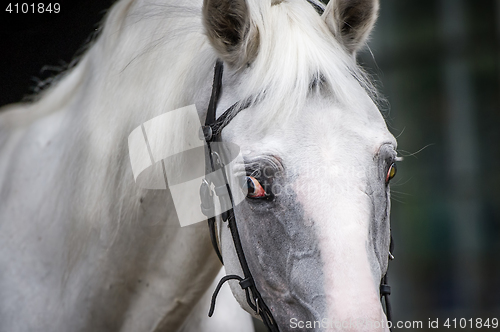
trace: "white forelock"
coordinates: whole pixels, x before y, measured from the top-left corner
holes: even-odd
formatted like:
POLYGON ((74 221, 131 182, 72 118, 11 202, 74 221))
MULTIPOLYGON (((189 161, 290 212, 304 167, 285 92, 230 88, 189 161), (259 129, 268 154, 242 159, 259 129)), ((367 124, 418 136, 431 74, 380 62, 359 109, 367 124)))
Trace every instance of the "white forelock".
POLYGON ((254 62, 250 64, 239 91, 243 98, 260 98, 261 106, 267 110, 267 116, 259 122, 259 127, 264 128, 276 123, 285 121, 302 110, 307 99, 312 94, 325 93, 332 97, 341 105, 350 105, 355 107, 358 103, 358 97, 361 93, 376 97, 377 93, 364 71, 357 65, 355 59, 333 35, 323 19, 306 0, 289 0, 273 6, 267 1, 247 0, 252 23, 259 32, 260 41, 258 54, 254 62), (319 83, 314 86, 313 82, 319 83))

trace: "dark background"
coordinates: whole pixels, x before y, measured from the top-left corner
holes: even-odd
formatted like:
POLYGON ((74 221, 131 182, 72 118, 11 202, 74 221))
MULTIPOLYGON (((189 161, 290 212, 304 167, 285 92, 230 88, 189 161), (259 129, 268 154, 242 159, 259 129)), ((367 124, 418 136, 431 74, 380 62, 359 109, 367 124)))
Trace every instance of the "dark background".
MULTIPOLYGON (((360 54, 360 62, 373 74, 388 102, 382 106, 390 129, 398 138, 400 155, 406 159, 398 165, 399 173, 391 185, 393 194, 392 225, 396 249, 396 260, 391 262, 390 275, 395 320, 423 321, 425 332, 428 319, 440 318, 440 327, 447 318, 500 318, 500 66, 500 0, 381 0, 380 18, 369 45, 370 49, 360 54)), ((106 9, 113 1, 94 1, 61 3, 62 14, 22 15, 0 16, 1 28, 0 105, 18 101, 33 93, 41 83, 66 67, 95 33, 106 9)))
POLYGON ((59 1, 61 8, 60 13, 27 14, 19 13, 9 13, 5 11, 9 2, 1 2, 0 7, 0 105, 17 102, 36 92, 40 84, 66 68, 77 55, 81 53, 88 42, 95 35, 106 10, 115 1, 111 0, 74 0, 63 2, 59 1))

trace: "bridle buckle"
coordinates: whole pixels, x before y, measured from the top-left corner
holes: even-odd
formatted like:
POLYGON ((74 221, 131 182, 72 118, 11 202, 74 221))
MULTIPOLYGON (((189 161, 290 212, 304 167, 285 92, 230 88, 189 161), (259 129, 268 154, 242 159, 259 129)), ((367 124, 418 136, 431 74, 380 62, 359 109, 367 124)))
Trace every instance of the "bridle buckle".
POLYGON ((213 131, 211 126, 207 125, 203 126, 201 126, 199 133, 199 138, 200 140, 204 140, 208 142, 212 140, 213 135, 213 131))
POLYGON ((202 183, 200 186, 200 198, 201 202, 200 207, 203 214, 207 217, 213 217, 215 212, 215 205, 213 199, 213 192, 211 188, 210 189, 210 185, 206 179, 202 179, 202 183))

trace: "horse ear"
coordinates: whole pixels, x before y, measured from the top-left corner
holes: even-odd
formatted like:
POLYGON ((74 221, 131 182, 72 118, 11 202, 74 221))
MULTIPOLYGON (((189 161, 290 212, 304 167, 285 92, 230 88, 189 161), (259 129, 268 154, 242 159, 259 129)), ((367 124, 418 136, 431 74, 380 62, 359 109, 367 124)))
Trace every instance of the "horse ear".
POLYGON ((364 44, 368 36, 371 31, 378 16, 379 4, 379 0, 330 0, 322 16, 329 28, 336 37, 347 49, 351 54, 355 54, 364 44))
POLYGON ((253 60, 257 54, 259 41, 258 29, 252 28, 250 16, 247 4, 245 0, 204 0, 203 9, 203 18, 205 29, 211 44, 223 60, 230 65, 240 67, 253 60))

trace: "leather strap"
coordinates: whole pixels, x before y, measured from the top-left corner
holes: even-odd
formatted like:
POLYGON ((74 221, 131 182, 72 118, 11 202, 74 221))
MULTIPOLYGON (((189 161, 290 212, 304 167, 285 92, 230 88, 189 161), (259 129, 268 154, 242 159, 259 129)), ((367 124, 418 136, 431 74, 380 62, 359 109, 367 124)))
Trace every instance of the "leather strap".
MULTIPOLYGON (((387 275, 388 271, 386 271, 386 273, 382 279, 381 281, 380 290, 381 302, 383 297, 383 300, 384 298, 386 317, 387 317, 387 321, 392 323, 392 309, 390 301, 389 296, 391 293, 391 288, 388 284, 388 279, 387 275)), ((394 258, 393 254, 394 252, 394 242, 391 234, 390 240, 389 255, 389 260, 395 259, 394 258)), ((391 327, 389 330, 392 331, 391 327)))
MULTIPOLYGON (((201 184, 200 193, 202 202, 201 206, 202 212, 209 216, 214 214, 207 214, 212 212, 214 208, 213 197, 217 196, 221 202, 222 211, 228 210, 221 215, 223 222, 227 222, 231 233, 234 246, 245 278, 235 275, 224 276, 220 281, 213 294, 209 315, 211 317, 214 311, 215 307, 216 298, 220 289, 225 282, 232 279, 236 279, 240 281, 240 286, 245 291, 248 305, 259 315, 266 326, 272 332, 278 332, 279 330, 272 313, 265 303, 261 295, 256 286, 248 265, 242 246, 234 214, 232 193, 224 168, 217 145, 212 146, 210 142, 220 142, 222 129, 242 110, 249 106, 249 102, 237 103, 228 108, 220 117, 216 119, 216 111, 222 85, 223 64, 219 59, 215 66, 213 87, 205 122, 205 124, 202 128, 201 138, 205 139, 207 143, 206 154, 206 171, 208 175, 219 167, 222 171, 222 179, 218 177, 213 177, 215 192, 210 189, 210 184, 207 179, 201 184), (223 195, 226 191, 217 188, 226 188, 228 195, 223 195), (224 209, 224 207, 229 207, 229 209, 224 209)), ((219 259, 223 262, 216 238, 215 227, 215 217, 208 217, 208 224, 212 243, 219 259)))

